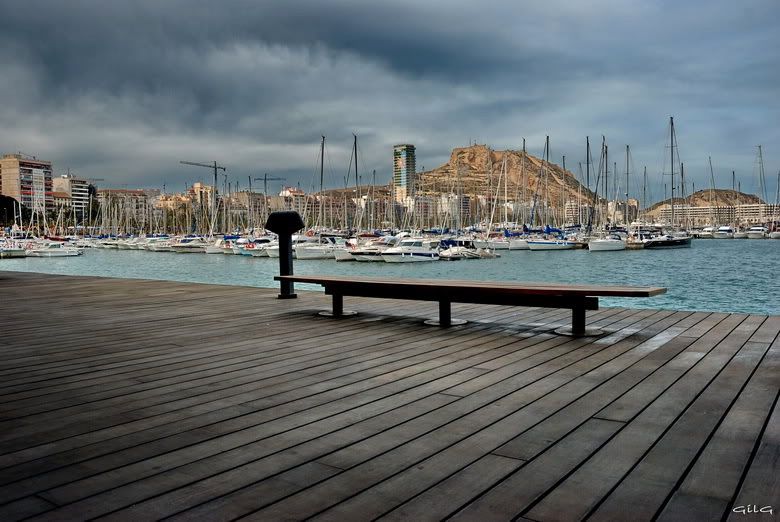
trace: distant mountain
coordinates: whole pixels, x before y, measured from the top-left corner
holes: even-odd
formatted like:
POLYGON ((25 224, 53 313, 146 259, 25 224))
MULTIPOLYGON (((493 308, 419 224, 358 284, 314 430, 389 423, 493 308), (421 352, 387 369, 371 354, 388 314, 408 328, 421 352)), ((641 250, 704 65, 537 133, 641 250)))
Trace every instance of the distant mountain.
POLYGON ((531 201, 538 187, 538 201, 542 201, 548 196, 551 206, 557 206, 564 196, 565 201, 575 201, 579 199, 584 203, 591 201, 592 193, 578 182, 574 174, 553 163, 546 164, 542 170, 543 160, 527 153, 524 158, 523 151, 509 150, 493 150, 483 144, 453 149, 449 162, 433 169, 419 174, 418 193, 438 194, 444 192, 461 193, 465 195, 483 195, 488 197, 497 193, 501 199, 504 193, 504 181, 498 186, 502 165, 505 157, 508 177, 507 197, 511 201, 523 201, 523 180, 525 180, 525 201, 531 201))

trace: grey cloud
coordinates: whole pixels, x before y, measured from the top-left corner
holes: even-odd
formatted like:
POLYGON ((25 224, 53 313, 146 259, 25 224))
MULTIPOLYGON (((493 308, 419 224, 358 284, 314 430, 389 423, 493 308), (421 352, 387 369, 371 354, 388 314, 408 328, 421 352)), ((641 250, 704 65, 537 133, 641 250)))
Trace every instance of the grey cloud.
POLYGON ((334 186, 344 181, 353 131, 358 132, 365 170, 377 169, 379 179, 389 180, 391 144, 407 140, 418 144, 418 164, 433 167, 448 158, 450 149, 476 139, 498 148, 519 148, 524 135, 532 153, 540 154, 544 135, 550 133, 556 162, 565 153, 571 166, 584 157, 584 136, 606 135, 615 148, 631 142, 636 163, 658 171, 668 115, 677 116, 682 155, 698 185, 708 179, 706 156, 722 152, 724 170, 738 169, 750 178, 755 144, 764 143, 769 174, 780 166, 780 133, 777 129, 778 38, 773 23, 780 8, 770 0, 739 6, 729 2, 632 2, 601 0, 573 5, 563 0, 540 2, 399 2, 329 1, 269 2, 151 1, 119 2, 30 0, 23 2, 1 1, 0 51, 5 73, 0 88, 3 121, 17 121, 13 131, 0 131, 4 151, 25 150, 110 182, 145 185, 181 183, 193 176, 178 165, 178 159, 222 160, 240 183, 258 169, 284 172, 290 183, 310 187, 320 134, 327 134, 332 170, 327 181, 334 186))

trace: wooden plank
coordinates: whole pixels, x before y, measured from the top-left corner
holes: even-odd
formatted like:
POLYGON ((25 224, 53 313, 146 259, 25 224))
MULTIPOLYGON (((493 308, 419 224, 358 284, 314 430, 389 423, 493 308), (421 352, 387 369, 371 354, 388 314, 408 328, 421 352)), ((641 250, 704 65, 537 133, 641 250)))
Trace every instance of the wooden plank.
POLYGON ((768 410, 777 395, 776 373, 768 353, 750 378, 750 363, 778 337, 779 318, 748 318, 738 315, 605 308, 589 315, 589 322, 608 330, 601 338, 573 339, 550 336, 550 330, 571 321, 568 310, 456 303, 451 313, 471 319, 468 325, 445 330, 421 328, 421 317, 436 316, 436 303, 353 297, 344 305, 361 309, 360 316, 335 322, 313 315, 331 302, 327 294, 304 292, 300 300, 276 301, 276 290, 163 282, 20 274, 3 281, 0 298, 18 301, 17 314, 0 317, 0 328, 11 331, 0 343, 0 436, 12 451, 0 457, 0 518, 40 516, 40 520, 108 516, 118 519, 219 519, 280 517, 367 518, 481 518, 536 519, 533 512, 582 476, 589 478, 576 492, 597 516, 621 495, 639 495, 663 517, 685 512, 684 506, 707 506, 698 512, 716 512, 755 495, 771 498, 777 455, 768 410), (257 325, 265 334, 260 339, 243 326, 257 318, 259 310, 266 310, 257 325), (594 465, 599 460, 626 470, 612 480, 612 470, 594 465), (684 454, 676 461, 660 450, 666 445, 684 454), (590 416, 625 415, 626 424, 590 416), (90 317, 89 331, 72 316, 90 317), (711 480, 720 470, 723 481, 711 480))
MULTIPOLYGON (((124 488, 122 502, 136 502, 135 506, 123 512, 123 516, 134 517, 142 510, 150 510, 143 513, 153 513, 158 516, 170 508, 172 500, 170 495, 151 500, 145 503, 140 503, 138 499, 130 495, 133 490, 137 491, 141 495, 148 495, 143 488, 145 482, 148 487, 148 481, 141 481, 124 488)), ((239 484, 258 477, 260 472, 256 470, 250 470, 247 465, 228 472, 229 480, 226 485, 223 481, 226 475, 218 475, 211 479, 198 483, 197 489, 204 488, 208 485, 207 491, 213 495, 218 484, 228 488, 225 493, 237 488, 239 484)), ((207 462, 196 463, 197 466, 186 466, 181 470, 183 475, 169 473, 154 479, 158 484, 161 479, 170 484, 171 479, 178 481, 185 479, 192 482, 194 470, 200 467, 200 473, 213 473, 215 464, 207 462), (183 473, 186 468, 186 474, 183 473)), ((110 491, 103 495, 99 495, 73 505, 81 509, 100 509, 99 504, 103 505, 102 509, 116 509, 119 499, 110 491)), ((252 455, 256 455, 262 448, 266 448, 268 444, 262 444, 253 449, 249 447, 243 449, 244 453, 250 450, 252 455)), ((177 495, 177 498, 182 497, 180 501, 192 501, 196 496, 191 490, 187 495, 177 495)), ((170 459, 170 455, 166 455, 166 461, 170 459)), ((442 408, 435 411, 441 412, 442 408)), ((270 469, 267 473, 273 473, 270 469)))
POLYGON ((5 521, 22 520, 56 508, 56 505, 42 498, 32 495, 0 506, 0 519, 5 521))
POLYGON ((780 402, 776 399, 771 416, 770 416, 762 434, 759 445, 740 486, 738 492, 728 507, 732 508, 727 520, 734 521, 742 519, 745 515, 732 510, 737 507, 756 506, 760 509, 770 505, 774 513, 760 513, 751 515, 752 519, 764 521, 776 520, 778 506, 780 502, 780 475, 778 471, 778 460, 780 456, 780 402))
MULTIPOLYGON (((376 516, 386 509, 393 507, 391 503, 404 496, 412 496, 421 490, 461 468, 485 452, 494 450, 513 437, 514 433, 522 431, 558 409, 586 391, 598 385, 601 380, 606 380, 619 368, 626 366, 642 354, 633 354, 627 357, 630 349, 638 344, 637 340, 627 339, 592 357, 589 363, 593 364, 601 356, 608 358, 603 365, 581 375, 555 390, 505 417, 410 468, 322 513, 318 517, 336 520, 350 512, 359 512, 370 517, 376 516), (598 378, 593 371, 600 372, 598 378), (392 490, 393 495, 386 494, 392 490)), ((441 429, 437 436, 442 439, 447 431, 441 429)))
MULTIPOLYGON (((730 316, 713 326, 708 324, 710 330, 698 339, 688 348, 672 360, 601 411, 595 417, 611 420, 626 422, 630 420, 649 404, 699 363, 744 320, 744 316, 730 316)), ((718 320, 716 315, 712 320, 718 320)))
POLYGON ((646 408, 598 452, 523 516, 534 519, 568 520, 585 516, 606 496, 639 461, 656 441, 734 356, 766 318, 738 317, 740 323, 726 339, 708 353, 704 359, 646 408))
POLYGON ((392 511, 382 516, 377 520, 402 522, 412 520, 440 520, 446 518, 453 510, 453 506, 461 505, 474 497, 475 493, 485 490, 523 465, 524 461, 488 454, 468 466, 460 472, 439 483, 436 487, 432 488, 392 511))
POLYGON ((763 357, 769 347, 765 344, 748 342, 726 366, 711 383, 692 403, 609 495, 601 503, 591 516, 593 520, 614 520, 619 513, 625 514, 626 507, 630 505, 634 516, 637 520, 651 520, 662 507, 670 492, 674 490, 690 465, 707 442, 710 436, 763 357))
MULTIPOLYGON (((236 446, 250 441, 257 437, 257 430, 248 430, 244 429, 231 438, 235 441, 232 444, 236 446)), ((158 462, 146 461, 142 463, 144 469, 148 469, 156 472, 160 470, 160 465, 165 462, 165 466, 170 466, 175 463, 171 454, 167 454, 158 462)), ((229 447, 227 438, 226 438, 207 443, 217 451, 223 451, 229 447)), ((85 483, 81 483, 73 487, 73 494, 78 495, 82 495, 89 489, 85 483)), ((394 379, 388 379, 395 382, 384 386, 389 389, 396 388, 414 383, 404 384, 404 381, 397 381, 394 379)), ((362 402, 370 402, 373 397, 369 394, 365 394, 360 397, 352 399, 353 402, 359 400, 358 405, 362 402)), ((104 480, 97 479, 93 481, 96 487, 105 488, 108 483, 104 480)), ((268 411, 266 416, 271 415, 277 416, 281 415, 278 407, 268 411)), ((311 422, 311 412, 303 412, 302 420, 311 422)), ((267 436, 272 434, 280 429, 272 426, 261 428, 266 431, 270 429, 275 430, 268 432, 267 436)), ((285 421, 290 426, 284 429, 288 429, 295 425, 290 423, 294 421, 295 417, 287 417, 285 421)), ((436 377, 435 372, 430 372, 425 378, 432 379, 436 377)), ((199 448, 198 452, 202 457, 204 454, 204 448, 199 448)), ((464 367, 468 366, 468 362, 458 364, 464 367)), ((207 471, 213 471, 213 467, 207 467, 207 471)))
MULTIPOLYGON (((94 432, 89 435, 89 436, 85 438, 85 441, 93 441, 96 436, 97 438, 98 434, 94 432)), ((127 427, 122 427, 125 432, 127 431, 127 427)), ((121 435, 121 433, 117 433, 114 435, 121 435)), ((181 418, 179 418, 178 421, 181 422, 181 418)), ((73 440, 75 438, 73 438, 69 440, 73 440)), ((171 421, 173 420, 175 419, 171 419, 171 421)), ((47 460, 52 460, 50 459, 49 459, 47 460)))
POLYGON ((659 515, 659 520, 682 520, 694 513, 703 519, 722 519, 728 514, 730 502, 735 495, 742 477, 747 468, 753 452, 765 427, 778 396, 778 386, 777 377, 780 372, 780 343, 777 343, 768 353, 713 435, 680 485, 675 490, 659 515))
POLYGON ((613 436, 625 424, 617 422, 595 419, 590 419, 556 444, 505 479, 467 504, 452 503, 450 512, 457 511, 452 517, 452 521, 502 521, 511 520, 568 474, 613 436))
POLYGON ((487 281, 435 279, 391 279, 380 277, 361 276, 357 278, 353 276, 329 276, 294 275, 290 276, 275 276, 274 280, 301 282, 313 284, 351 286, 355 287, 370 286, 379 289, 383 287, 402 289, 425 289, 432 292, 438 289, 443 289, 455 291, 464 288, 483 291, 491 291, 498 295, 502 293, 525 293, 531 295, 563 295, 633 297, 649 297, 665 293, 667 289, 660 287, 651 287, 561 284, 541 282, 487 281))
MULTIPOLYGON (((354 368, 342 365, 338 370, 332 370, 331 375, 321 376, 315 375, 305 378, 289 380, 287 389, 279 386, 266 389, 256 383, 250 383, 248 392, 239 385, 236 390, 228 388, 233 401, 245 402, 258 408, 273 408, 274 414, 280 416, 286 411, 292 411, 300 407, 292 404, 302 404, 315 405, 325 403, 338 397, 369 389, 383 384, 394 376, 399 379, 402 374, 421 373, 441 365, 443 372, 451 356, 452 349, 447 348, 450 342, 448 336, 443 336, 440 340, 433 342, 429 338, 419 344, 421 354, 414 357, 400 357, 391 364, 386 363, 370 371, 368 367, 354 368), (273 397, 264 400, 262 404, 258 403, 259 397, 273 397), (291 405, 282 407, 286 402, 291 405), (386 373, 393 369, 394 373, 386 373), (306 397, 314 397, 307 401, 306 397), (256 386, 258 391, 253 391, 256 386), (432 352, 430 356, 426 352, 432 352)), ((109 416, 106 420, 93 422, 89 425, 77 422, 49 431, 53 434, 61 436, 65 428, 71 428, 75 434, 90 430, 94 431, 102 426, 109 427, 122 420, 121 416, 109 416)), ((49 439, 48 432, 39 432, 36 424, 29 429, 36 433, 1 443, 0 448, 13 447, 38 441, 43 442, 49 439)), ((162 413, 175 411, 179 405, 176 400, 156 407, 145 407, 144 416, 158 416, 162 413)), ((196 404, 206 408, 212 402, 214 410, 222 404, 213 392, 200 398, 196 404)), ((460 367, 470 364, 467 360, 456 363, 460 367)), ((463 351, 476 349, 464 344, 463 351)), ((195 405, 182 400, 188 408, 195 405)), ((88 416, 93 412, 89 411, 84 414, 88 416)), ((491 348, 487 347, 482 351, 487 351, 491 348)), ((70 417, 65 422, 73 421, 70 417)), ((487 358, 493 356, 488 353, 487 358)))
MULTIPOLYGON (((438 457, 427 466, 423 461, 486 427, 491 425, 487 437, 514 437, 514 427, 523 417, 522 408, 550 392, 627 350, 629 345, 614 349, 588 348, 581 347, 571 353, 579 356, 578 360, 565 363, 562 356, 556 359, 556 377, 538 378, 531 384, 493 401, 489 408, 481 408, 468 415, 461 414, 455 421, 440 418, 419 436, 411 432, 400 437, 411 441, 381 455, 387 448, 383 438, 398 439, 399 434, 386 433, 380 438, 368 439, 359 445, 354 445, 319 461, 342 468, 364 460, 360 446, 364 446, 369 452, 379 456, 350 468, 344 473, 306 491, 296 494, 253 515, 259 518, 267 517, 274 518, 290 510, 296 518, 307 517, 341 501, 345 501, 328 512, 335 518, 345 515, 342 509, 362 513, 369 518, 379 510, 387 509, 386 502, 407 496, 410 488, 424 487, 427 482, 452 465, 460 465, 459 457, 438 457), (414 480, 394 480, 393 485, 402 488, 403 494, 388 496, 381 490, 374 490, 378 495, 361 496, 358 506, 356 493, 414 465, 424 475, 415 475, 414 480), (336 455, 343 464, 335 464, 332 460, 336 455), (491 426, 501 420, 501 429, 491 426)), ((482 447, 486 453, 501 444, 489 440, 471 443, 467 440, 459 445, 462 450, 478 451, 482 447)), ((478 392, 443 408, 439 412, 463 406, 483 394, 478 392)), ((462 466, 472 461, 472 457, 465 457, 462 466)))
MULTIPOLYGON (((659 368, 689 345, 693 340, 677 337, 655 349, 621 372, 600 386, 584 395, 527 431, 519 435, 499 448, 495 453, 514 458, 529 459, 534 457, 589 418, 605 406, 659 368)), ((647 341, 652 341, 663 334, 659 335, 647 341)))

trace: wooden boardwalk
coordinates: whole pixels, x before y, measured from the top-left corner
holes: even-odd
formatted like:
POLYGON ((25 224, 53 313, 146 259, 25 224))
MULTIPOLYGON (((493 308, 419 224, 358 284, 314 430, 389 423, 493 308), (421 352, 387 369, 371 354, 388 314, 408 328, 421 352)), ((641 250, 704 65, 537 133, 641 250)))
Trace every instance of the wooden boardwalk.
POLYGON ((589 314, 588 322, 609 332, 604 337, 575 339, 553 335, 550 330, 569 323, 571 311, 453 304, 453 316, 469 319, 468 325, 446 329, 423 327, 420 319, 437 316, 437 303, 348 298, 344 305, 362 313, 342 321, 318 317, 313 312, 330 307, 330 299, 321 293, 299 291, 298 300, 277 300, 273 289, 0 272, 0 520, 149 520, 167 518, 178 520, 479 520, 777 520, 780 509, 780 410, 777 403, 780 380, 780 317, 610 308, 589 314), (733 513, 740 506, 772 507, 773 515, 733 513))

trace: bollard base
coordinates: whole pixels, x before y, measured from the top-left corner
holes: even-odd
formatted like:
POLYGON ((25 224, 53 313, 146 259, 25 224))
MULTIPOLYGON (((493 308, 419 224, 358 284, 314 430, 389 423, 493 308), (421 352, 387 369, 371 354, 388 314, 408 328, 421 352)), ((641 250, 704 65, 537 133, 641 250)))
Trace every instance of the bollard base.
POLYGON ((297 294, 293 293, 291 294, 278 294, 278 299, 292 299, 297 298, 297 294))
POLYGON ((322 311, 318 312, 318 316, 337 318, 347 317, 351 317, 357 315, 357 311, 348 310, 344 310, 337 314, 331 311, 322 311))

